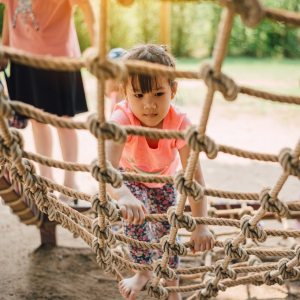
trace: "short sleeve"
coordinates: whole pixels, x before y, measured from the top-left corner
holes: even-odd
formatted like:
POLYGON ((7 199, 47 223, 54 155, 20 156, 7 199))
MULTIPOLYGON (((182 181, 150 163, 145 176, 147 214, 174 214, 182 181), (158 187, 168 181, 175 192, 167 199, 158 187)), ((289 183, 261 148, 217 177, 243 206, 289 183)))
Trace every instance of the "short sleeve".
MULTIPOLYGON (((185 115, 179 128, 180 131, 182 131, 186 129, 188 127, 192 125, 192 124, 188 117, 185 115)), ((175 142, 175 146, 178 150, 179 149, 186 145, 186 140, 176 140, 175 142)))
POLYGON ((90 0, 68 0, 71 6, 77 5, 83 3, 83 2, 87 2, 90 0))
POLYGON ((118 110, 113 111, 112 115, 110 119, 110 121, 116 122, 120 124, 121 125, 131 125, 128 117, 125 112, 121 109, 116 109, 118 110))
MULTIPOLYGON (((131 125, 130 121, 128 117, 125 112, 121 109, 118 109, 114 110, 110 119, 111 122, 115 122, 123 126, 127 125, 131 125)), ((130 135, 128 135, 127 140, 128 143, 131 140, 132 136, 130 135)))

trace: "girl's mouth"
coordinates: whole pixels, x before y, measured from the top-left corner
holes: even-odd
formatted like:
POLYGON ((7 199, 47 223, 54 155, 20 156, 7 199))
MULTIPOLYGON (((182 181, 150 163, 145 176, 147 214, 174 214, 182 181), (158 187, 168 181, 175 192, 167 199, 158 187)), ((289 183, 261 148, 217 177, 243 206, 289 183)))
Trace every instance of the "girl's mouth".
POLYGON ((149 118, 153 118, 157 116, 157 114, 145 114, 145 116, 149 118))

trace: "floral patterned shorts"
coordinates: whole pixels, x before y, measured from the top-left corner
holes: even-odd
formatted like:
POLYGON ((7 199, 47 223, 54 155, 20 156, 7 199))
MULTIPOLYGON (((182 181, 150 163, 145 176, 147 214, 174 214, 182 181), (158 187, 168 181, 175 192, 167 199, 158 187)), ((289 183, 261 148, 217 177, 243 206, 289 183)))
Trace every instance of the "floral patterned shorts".
MULTIPOLYGON (((166 184, 160 188, 149 188, 142 183, 132 182, 124 182, 124 183, 135 197, 143 203, 149 215, 150 214, 161 214, 166 213, 169 207, 176 205, 176 196, 177 192, 173 185, 174 184, 166 184)), ((168 222, 146 222, 141 225, 135 225, 122 219, 124 234, 129 237, 140 241, 149 242, 154 242, 158 243, 162 237, 169 234, 171 226, 168 222)), ((138 248, 130 245, 129 248, 132 258, 135 263, 146 264, 153 264, 153 250, 138 248)), ((179 267, 179 255, 169 257, 169 267, 175 269, 179 267)), ((163 253, 162 251, 158 251, 158 257, 161 258, 163 253)))

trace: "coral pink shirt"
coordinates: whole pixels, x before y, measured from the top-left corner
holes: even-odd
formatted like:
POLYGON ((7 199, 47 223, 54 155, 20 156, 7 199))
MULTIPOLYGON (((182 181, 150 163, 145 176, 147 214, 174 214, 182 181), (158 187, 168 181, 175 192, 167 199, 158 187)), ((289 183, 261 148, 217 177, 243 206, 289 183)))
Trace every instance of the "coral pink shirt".
MULTIPOLYGON (((173 175, 176 171, 179 161, 178 149, 182 148, 186 144, 185 140, 165 139, 160 139, 157 148, 153 149, 149 147, 145 137, 141 136, 129 135, 125 144, 119 165, 127 172, 132 172, 141 174, 156 175, 173 175)), ((186 116, 179 108, 171 104, 169 111, 163 122, 163 129, 176 130, 184 130, 190 123, 189 119, 186 116)), ((141 126, 140 122, 132 112, 127 101, 122 101, 115 106, 111 119, 111 121, 117 122, 121 125, 130 125, 141 126)), ((143 183, 150 188, 158 188, 163 186, 163 183, 143 183)))
POLYGON ((17 48, 35 54, 58 56, 76 57, 80 57, 80 49, 74 23, 72 19, 74 5, 87 0, 1 0, 0 2, 5 3, 8 10, 9 42, 9 46, 17 48), (15 26, 12 25, 15 18, 15 26), (39 27, 37 31, 35 25, 39 27), (25 10, 26 6, 30 9, 25 10), (24 5, 27 1, 28 5, 24 5))

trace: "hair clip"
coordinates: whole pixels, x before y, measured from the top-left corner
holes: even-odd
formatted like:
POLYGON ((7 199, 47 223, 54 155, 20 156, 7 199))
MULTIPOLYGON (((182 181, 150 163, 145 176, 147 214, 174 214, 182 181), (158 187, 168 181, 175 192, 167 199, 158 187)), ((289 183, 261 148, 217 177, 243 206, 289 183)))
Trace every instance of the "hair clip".
POLYGON ((167 52, 168 50, 166 45, 160 45, 160 46, 163 50, 167 52))

